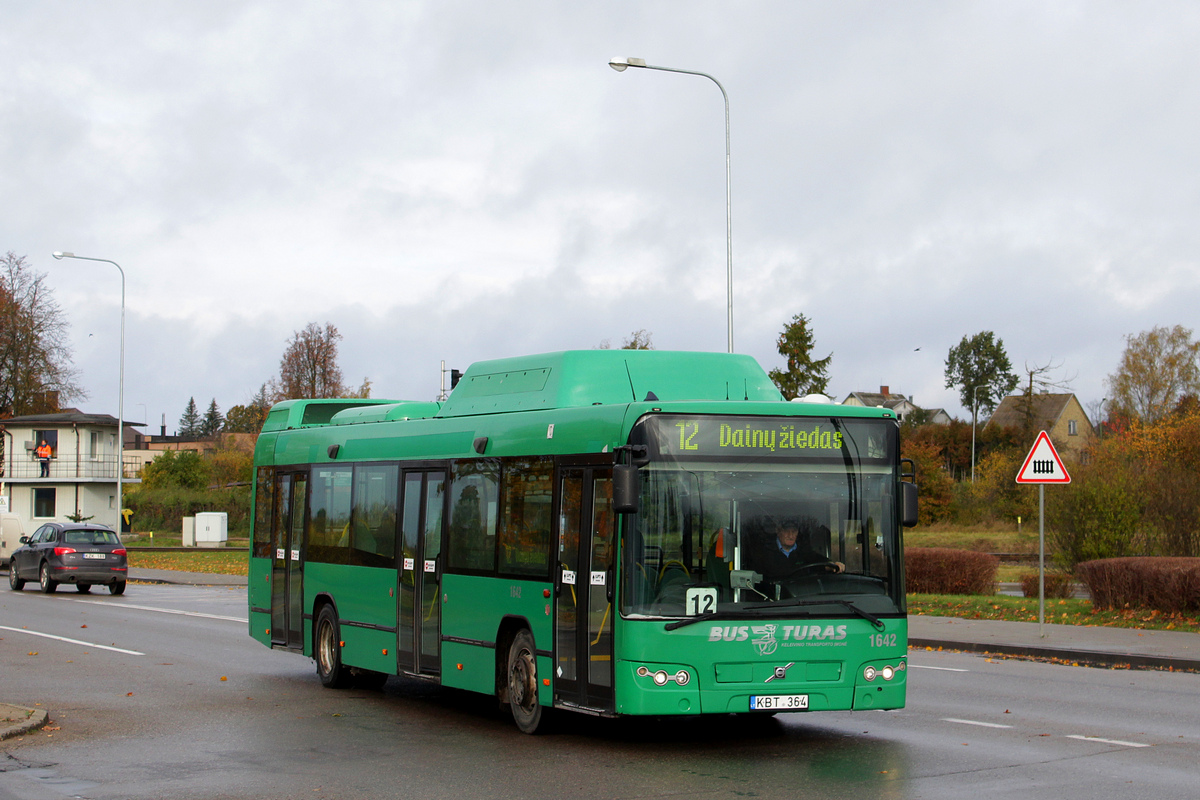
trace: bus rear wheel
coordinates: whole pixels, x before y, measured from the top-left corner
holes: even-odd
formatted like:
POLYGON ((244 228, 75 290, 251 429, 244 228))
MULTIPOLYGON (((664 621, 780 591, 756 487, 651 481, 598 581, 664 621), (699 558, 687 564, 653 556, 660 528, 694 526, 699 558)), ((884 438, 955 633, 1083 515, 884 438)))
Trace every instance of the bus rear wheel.
POLYGON ((523 732, 529 734, 536 733, 543 720, 543 709, 538 700, 538 683, 536 663, 536 652, 532 635, 528 630, 522 630, 514 637, 509 650, 507 676, 507 692, 512 716, 518 728, 523 732))
POLYGON ((332 605, 325 605, 318 615, 314 637, 314 656, 316 660, 318 677, 324 686, 330 688, 343 688, 349 685, 351 676, 348 668, 343 665, 341 658, 340 628, 337 614, 332 605))

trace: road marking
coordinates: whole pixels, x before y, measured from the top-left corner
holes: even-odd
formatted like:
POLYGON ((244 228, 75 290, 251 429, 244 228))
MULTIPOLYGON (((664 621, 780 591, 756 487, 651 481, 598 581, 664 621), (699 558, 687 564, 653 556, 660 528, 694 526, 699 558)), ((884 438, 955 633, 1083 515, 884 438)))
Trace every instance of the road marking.
POLYGON ((1009 725, 953 718, 942 718, 942 721, 953 723, 1000 729, 1009 729, 1014 726, 1009 725))
POLYGON ((1079 735, 1069 735, 1065 738, 1070 738, 1085 741, 1131 747, 1139 748, 1152 746, 1151 744, 1108 739, 1104 738, 1079 735))
POLYGON ((74 644, 126 654, 141 656, 146 654, 141 652, 93 643, 20 628, 16 628, 5 626, 0 626, 0 630, 5 630, 32 635, 74 644))
POLYGON ((965 673, 970 671, 966 669, 929 666, 916 665, 909 663, 908 666, 909 669, 925 669, 943 671, 947 671, 965 673))
POLYGON ((75 602, 88 603, 102 605, 112 608, 144 610, 162 613, 221 620, 248 624, 248 618, 219 615, 188 611, 123 603, 115 604, 109 601, 93 600, 78 600, 75 602))

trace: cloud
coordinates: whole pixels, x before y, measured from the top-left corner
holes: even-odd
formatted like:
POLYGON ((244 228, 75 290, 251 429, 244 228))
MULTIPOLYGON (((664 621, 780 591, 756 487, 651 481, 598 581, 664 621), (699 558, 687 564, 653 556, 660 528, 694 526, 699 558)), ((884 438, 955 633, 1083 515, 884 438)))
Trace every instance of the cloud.
POLYGON ((420 400, 435 395, 441 359, 460 369, 477 359, 619 342, 636 329, 649 329, 658 348, 724 350, 726 336, 724 119, 720 91, 703 77, 607 68, 615 54, 713 74, 728 89, 731 104, 735 344, 770 369, 778 330, 797 312, 812 319, 819 354, 834 352, 831 390, 840 395, 885 384, 961 414, 941 375, 946 351, 963 336, 990 329, 1003 338, 1015 366, 1061 359, 1084 403, 1100 398, 1128 333, 1192 320, 1198 299, 1196 153, 1200 81, 1194 56, 1200 13, 1189 4, 907 4, 692 3, 684 16, 674 4, 216 2, 167 6, 132 1, 91 5, 45 3, 0 9, 0 193, 0 241, 52 275, 57 299, 72 319, 77 361, 95 410, 111 410, 119 296, 114 275, 48 259, 58 249, 119 260, 128 277, 127 405, 174 425, 188 399, 242 404, 274 373, 287 338, 310 321, 333 322, 343 332, 342 359, 348 382, 371 377, 377 393, 420 400))

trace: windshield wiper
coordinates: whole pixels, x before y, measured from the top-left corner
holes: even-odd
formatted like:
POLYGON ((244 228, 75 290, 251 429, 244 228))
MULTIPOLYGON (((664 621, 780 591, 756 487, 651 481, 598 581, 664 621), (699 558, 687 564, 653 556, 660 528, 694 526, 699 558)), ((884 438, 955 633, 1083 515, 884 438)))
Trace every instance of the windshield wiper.
POLYGON ((710 612, 693 617, 676 620, 665 625, 663 630, 670 631, 704 621, 715 619, 750 619, 757 618, 761 615, 744 610, 734 610, 710 612))
POLYGON ((884 623, 876 616, 860 608, 848 600, 836 598, 819 600, 798 600, 786 603, 754 604, 743 608, 762 609, 774 609, 833 604, 840 604, 855 614, 868 621, 878 630, 882 631, 885 627, 884 623))

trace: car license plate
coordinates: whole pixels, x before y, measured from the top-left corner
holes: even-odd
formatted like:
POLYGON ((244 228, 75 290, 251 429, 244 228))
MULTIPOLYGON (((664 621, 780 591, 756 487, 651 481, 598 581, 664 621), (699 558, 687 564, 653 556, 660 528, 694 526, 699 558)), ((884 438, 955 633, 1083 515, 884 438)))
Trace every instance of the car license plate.
POLYGON ((808 709, 809 695, 786 695, 750 696, 750 710, 803 710, 808 709))
POLYGON ((106 558, 106 554, 102 553, 84 553, 83 555, 85 559, 101 559, 101 560, 106 558))

